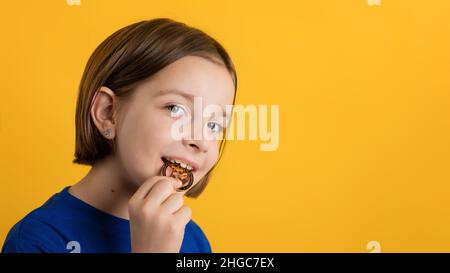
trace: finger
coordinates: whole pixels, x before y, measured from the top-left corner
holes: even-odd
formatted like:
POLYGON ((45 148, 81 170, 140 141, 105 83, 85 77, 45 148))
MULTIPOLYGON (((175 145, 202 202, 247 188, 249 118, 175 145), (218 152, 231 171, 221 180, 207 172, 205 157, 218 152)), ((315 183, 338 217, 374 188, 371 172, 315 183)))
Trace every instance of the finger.
POLYGON ((133 198, 137 200, 141 200, 145 199, 148 194, 151 190, 154 185, 158 182, 164 179, 167 179, 167 177, 161 176, 155 176, 145 181, 138 189, 135 193, 134 192, 133 198))
POLYGON ((144 202, 154 203, 159 205, 172 194, 176 192, 176 187, 178 186, 174 186, 179 182, 176 179, 168 177, 162 177, 161 180, 156 183, 151 189, 147 196, 145 197, 144 202))
POLYGON ((176 220, 179 224, 186 225, 191 219, 192 218, 192 214, 191 209, 187 206, 182 206, 181 208, 174 213, 176 220))
POLYGON ((132 198, 136 200, 140 200, 144 199, 155 183, 156 183, 163 177, 157 176, 147 179, 143 184, 142 184, 134 194, 132 198))
POLYGON ((175 193, 171 195, 161 204, 162 209, 168 213, 172 214, 181 208, 183 204, 183 195, 179 193, 175 193))

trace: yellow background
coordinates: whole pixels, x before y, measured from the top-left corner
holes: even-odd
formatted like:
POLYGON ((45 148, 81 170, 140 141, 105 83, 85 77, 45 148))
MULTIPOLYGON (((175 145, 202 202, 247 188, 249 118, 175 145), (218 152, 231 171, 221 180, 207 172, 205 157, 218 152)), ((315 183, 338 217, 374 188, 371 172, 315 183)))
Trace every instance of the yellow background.
POLYGON ((39 1, 2 1, 0 15, 1 34, 0 161, 0 239, 1 243, 12 225, 65 186, 75 184, 89 169, 72 164, 74 149, 74 115, 78 84, 86 61, 96 46, 114 31, 133 22, 158 17, 170 17, 200 28, 220 40, 234 59, 239 75, 238 104, 280 104, 280 146, 276 152, 260 152, 260 141, 234 141, 229 143, 221 164, 208 188, 198 200, 186 200, 193 210, 193 218, 207 234, 214 252, 368 252, 365 245, 372 240, 380 243, 382 252, 450 252, 450 242, 450 0, 382 0, 382 6, 369 6, 365 0, 257 1, 139 1, 81 0, 81 6, 68 6, 65 0, 43 0, 39 1))

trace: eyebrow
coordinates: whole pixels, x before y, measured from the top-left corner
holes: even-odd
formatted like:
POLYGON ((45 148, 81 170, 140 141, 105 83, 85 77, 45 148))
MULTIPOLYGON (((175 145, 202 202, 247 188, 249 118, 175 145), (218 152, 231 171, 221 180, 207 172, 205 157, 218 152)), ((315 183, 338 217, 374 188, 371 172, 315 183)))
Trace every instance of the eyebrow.
MULTIPOLYGON (((187 92, 177 89, 161 89, 163 90, 158 90, 154 96, 155 97, 163 96, 164 95, 173 94, 181 96, 190 101, 193 103, 196 96, 192 95, 187 92)), ((221 106, 222 112, 224 117, 227 117, 227 114, 224 108, 222 107, 221 106)))
POLYGON ((195 96, 186 92, 182 91, 178 89, 164 89, 162 90, 158 90, 154 96, 155 97, 157 97, 170 94, 174 94, 179 95, 183 97, 188 100, 193 102, 195 96))

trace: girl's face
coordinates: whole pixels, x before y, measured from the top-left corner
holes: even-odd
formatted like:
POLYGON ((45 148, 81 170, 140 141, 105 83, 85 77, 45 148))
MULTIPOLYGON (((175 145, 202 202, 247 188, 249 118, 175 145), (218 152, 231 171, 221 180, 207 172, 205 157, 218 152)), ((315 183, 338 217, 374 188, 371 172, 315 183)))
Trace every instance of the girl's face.
POLYGON ((136 186, 140 186, 146 179, 158 175, 163 165, 162 158, 178 159, 189 163, 193 167, 194 185, 210 170, 218 159, 220 142, 213 138, 217 136, 221 136, 226 125, 226 121, 222 115, 213 114, 206 117, 199 115, 194 115, 194 98, 201 99, 203 109, 209 105, 217 105, 224 109, 233 103, 234 91, 234 84, 230 74, 226 68, 201 57, 189 56, 180 59, 164 68, 148 80, 138 86, 130 98, 119 109, 116 131, 117 158, 127 178, 136 186), (201 139, 196 139, 192 137, 199 126, 191 125, 192 131, 187 134, 183 133, 180 137, 174 136, 172 128, 183 119, 189 119, 201 125, 201 139))

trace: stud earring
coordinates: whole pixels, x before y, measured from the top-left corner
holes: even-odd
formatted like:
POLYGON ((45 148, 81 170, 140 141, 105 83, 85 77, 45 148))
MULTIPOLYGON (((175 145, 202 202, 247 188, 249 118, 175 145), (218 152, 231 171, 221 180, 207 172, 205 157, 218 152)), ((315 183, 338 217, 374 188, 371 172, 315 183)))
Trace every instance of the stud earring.
POLYGON ((104 130, 105 137, 109 138, 110 137, 112 133, 111 132, 111 128, 107 129, 105 132, 104 130))

